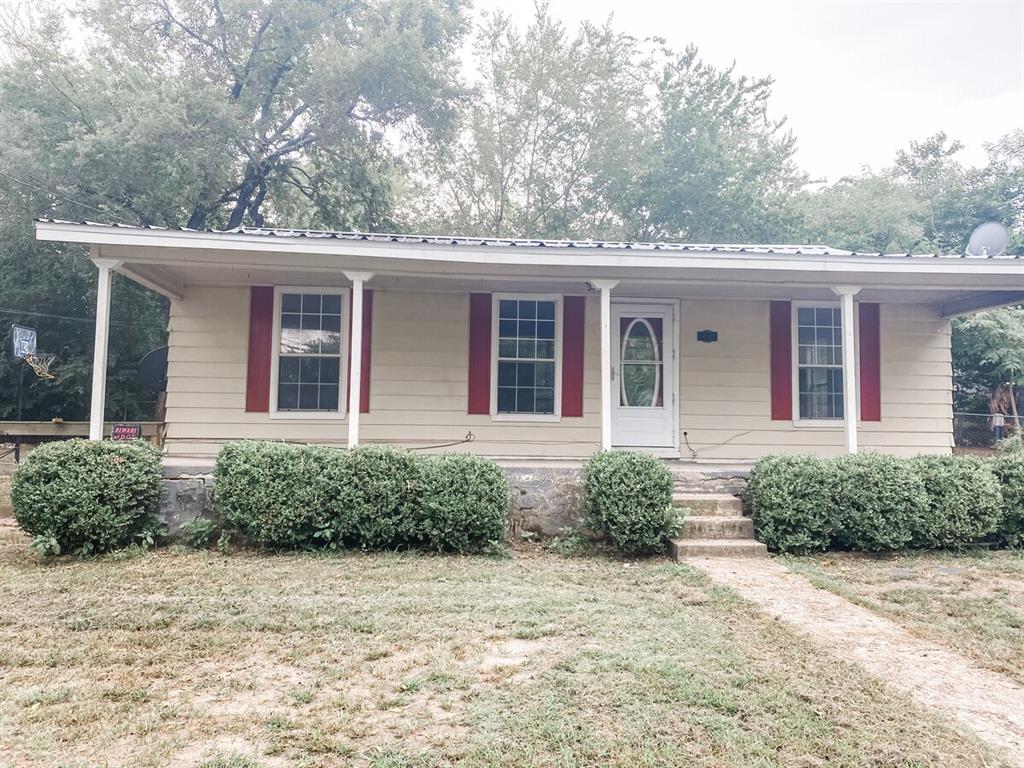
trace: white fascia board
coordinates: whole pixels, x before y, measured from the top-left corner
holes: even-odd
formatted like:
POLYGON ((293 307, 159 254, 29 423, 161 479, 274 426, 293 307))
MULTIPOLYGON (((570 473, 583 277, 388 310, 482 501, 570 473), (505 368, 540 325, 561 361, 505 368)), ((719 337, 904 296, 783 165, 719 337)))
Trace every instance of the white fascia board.
POLYGON ((36 239, 127 247, 289 253, 366 257, 377 259, 469 264, 485 262, 491 265, 572 267, 584 272, 595 269, 667 268, 756 269, 801 272, 948 274, 1018 275, 1024 280, 1024 263, 1011 259, 981 259, 856 256, 802 256, 779 254, 748 254, 683 251, 611 251, 600 249, 509 246, 503 247, 476 247, 470 246, 283 237, 237 233, 191 232, 121 228, 67 223, 36 222, 36 239))

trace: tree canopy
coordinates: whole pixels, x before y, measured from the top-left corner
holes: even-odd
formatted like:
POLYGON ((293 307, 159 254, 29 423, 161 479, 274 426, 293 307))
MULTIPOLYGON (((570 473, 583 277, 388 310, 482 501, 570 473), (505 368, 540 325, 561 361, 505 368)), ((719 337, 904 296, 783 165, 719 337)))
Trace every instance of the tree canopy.
MULTIPOLYGON (((87 410, 95 275, 81 247, 35 242, 30 221, 47 217, 210 228, 245 226, 445 231, 496 236, 687 240, 692 242, 809 241, 866 251, 961 251, 973 226, 998 219, 1010 227, 1015 250, 1024 250, 1024 129, 988 146, 988 162, 978 169, 961 163, 958 141, 940 132, 907 145, 889 165, 823 185, 808 178, 794 160, 797 139, 771 107, 772 80, 712 66, 692 46, 681 51, 624 34, 612 22, 565 27, 540 3, 531 22, 520 27, 500 13, 474 17, 465 0, 67 0, 68 8, 11 14, 0 23, 0 316, 5 325, 18 320, 40 328, 40 348, 59 354, 56 383, 31 383, 26 401, 26 416, 82 418, 87 410)), ((165 340, 166 302, 119 279, 111 345, 110 415, 145 416, 151 398, 134 383, 134 366, 145 352, 165 340)), ((992 336, 960 321, 954 329, 958 376, 986 381, 990 355, 979 351, 992 336)), ((6 352, 0 360, 0 418, 12 418, 17 367, 6 352)), ((1024 326, 1024 317, 991 313, 1024 326)))

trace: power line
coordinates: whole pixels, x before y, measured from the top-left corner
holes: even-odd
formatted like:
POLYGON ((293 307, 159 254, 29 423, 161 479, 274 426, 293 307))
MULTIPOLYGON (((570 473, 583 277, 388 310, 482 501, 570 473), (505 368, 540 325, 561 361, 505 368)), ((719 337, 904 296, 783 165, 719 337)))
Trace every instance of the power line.
MULTIPOLYGON (((71 316, 47 313, 3 307, 0 307, 0 313, 18 315, 23 315, 46 318, 88 323, 95 323, 95 318, 80 316, 71 316)), ((141 323, 125 321, 110 320, 111 325, 133 326, 144 325, 141 323)))
POLYGON ((26 187, 54 196, 72 204, 77 205, 105 216, 109 216, 109 212, 102 210, 90 205, 66 196, 51 189, 45 188, 36 184, 24 181, 2 171, 0 171, 1 176, 26 187))

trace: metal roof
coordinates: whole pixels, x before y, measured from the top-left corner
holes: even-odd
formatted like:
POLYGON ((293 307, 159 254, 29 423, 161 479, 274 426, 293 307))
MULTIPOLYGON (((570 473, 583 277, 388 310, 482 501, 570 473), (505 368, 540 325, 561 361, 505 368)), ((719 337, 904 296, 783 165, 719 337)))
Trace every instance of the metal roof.
POLYGON ((513 248, 592 249, 673 252, 726 253, 822 256, 851 256, 885 258, 1015 259, 1020 259, 1021 255, 985 256, 973 256, 965 254, 858 252, 811 244, 729 244, 547 239, 496 238, 442 235, 428 235, 276 228, 240 227, 228 230, 194 229, 183 227, 171 227, 38 218, 38 223, 61 224, 136 230, 172 231, 220 235, 242 235, 256 237, 323 239, 421 245, 513 248))

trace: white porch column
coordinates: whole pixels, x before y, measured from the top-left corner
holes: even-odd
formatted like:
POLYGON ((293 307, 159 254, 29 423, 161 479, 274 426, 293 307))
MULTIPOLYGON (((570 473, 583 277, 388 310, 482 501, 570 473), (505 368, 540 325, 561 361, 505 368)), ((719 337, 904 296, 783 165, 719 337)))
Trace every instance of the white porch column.
POLYGON ((601 426, 602 450, 609 450, 612 446, 612 361, 611 346, 612 342, 611 325, 610 291, 618 285, 618 280, 602 280, 591 280, 590 285, 600 291, 601 319, 601 426))
POLYGON ((94 441, 103 440, 109 332, 110 299, 112 276, 112 270, 120 266, 121 261, 106 259, 92 259, 98 270, 97 297, 96 302, 93 368, 90 413, 89 439, 94 441))
POLYGON ((348 379, 348 447, 353 448, 359 445, 360 397, 361 389, 362 373, 363 307, 363 285, 373 277, 373 272, 345 272, 345 277, 352 281, 351 322, 351 336, 349 341, 350 355, 350 367, 348 379))
POLYGON ((845 418, 846 445, 849 454, 857 453, 858 445, 859 396, 856 363, 856 328, 854 308, 854 296, 861 290, 857 286, 835 286, 832 290, 840 296, 843 339, 844 414, 845 418))

